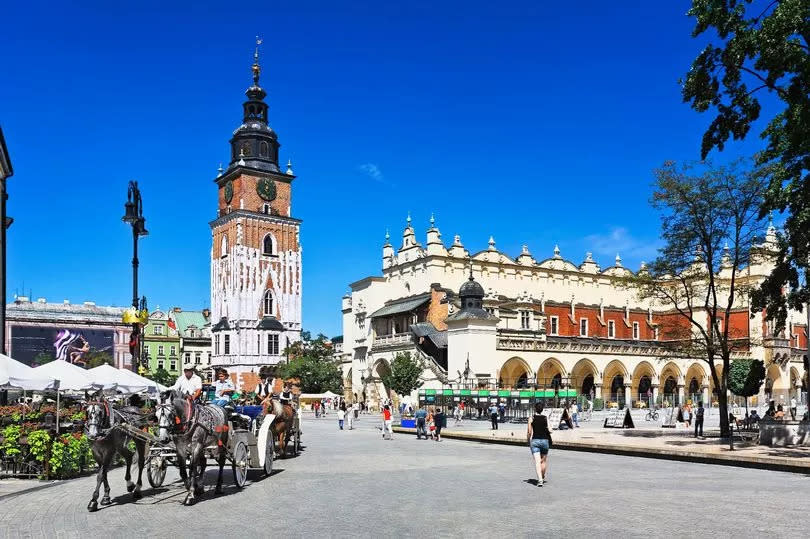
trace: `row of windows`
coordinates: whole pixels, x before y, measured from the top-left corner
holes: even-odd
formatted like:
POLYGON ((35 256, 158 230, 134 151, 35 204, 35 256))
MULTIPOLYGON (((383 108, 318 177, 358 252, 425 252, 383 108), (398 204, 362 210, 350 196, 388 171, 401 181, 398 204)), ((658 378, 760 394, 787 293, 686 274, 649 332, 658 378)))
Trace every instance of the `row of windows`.
MULTIPOLYGON (((202 353, 200 352, 195 352, 194 358, 194 362, 197 366, 198 365, 202 364, 202 353)), ((185 363, 190 363, 191 361, 191 352, 185 352, 185 363)))
MULTIPOLYGON (((164 356, 165 354, 165 349, 164 345, 158 345, 157 355, 160 356, 164 356)), ((176 347, 177 346, 174 345, 170 346, 170 356, 172 356, 176 355, 176 347)))
MULTIPOLYGON (((549 319, 548 334, 554 336, 559 335, 559 320, 558 316, 550 316, 549 319)), ((589 336, 589 324, 587 318, 580 318, 579 325, 579 336, 585 337, 589 336)), ((640 326, 639 322, 632 322, 632 340, 640 340, 640 326)), ((616 336, 615 320, 609 320, 607 325, 608 333, 608 338, 615 338, 616 336)), ((658 328, 655 328, 654 340, 658 340, 658 328)))
MULTIPOLYGON (((280 352, 279 339, 279 334, 266 334, 266 348, 262 351, 262 337, 260 333, 257 337, 257 352, 260 354, 265 353, 269 355, 279 355, 280 352)), ((214 353, 218 355, 222 354, 226 355, 230 354, 230 335, 227 334, 223 335, 214 335, 214 353), (222 344, 222 352, 220 352, 220 344, 222 344)), ((198 351, 195 359, 195 363, 200 364, 200 354, 198 351)), ((187 362, 189 360, 189 353, 186 353, 187 362)))
MULTIPOLYGON (((272 234, 267 234, 264 238, 262 244, 262 254, 265 256, 273 256, 277 253, 276 244, 276 240, 272 234)), ((221 242, 221 257, 226 257, 228 254, 228 240, 227 236, 223 236, 221 242)), ((270 209, 269 205, 265 205, 264 213, 269 213, 270 209)))

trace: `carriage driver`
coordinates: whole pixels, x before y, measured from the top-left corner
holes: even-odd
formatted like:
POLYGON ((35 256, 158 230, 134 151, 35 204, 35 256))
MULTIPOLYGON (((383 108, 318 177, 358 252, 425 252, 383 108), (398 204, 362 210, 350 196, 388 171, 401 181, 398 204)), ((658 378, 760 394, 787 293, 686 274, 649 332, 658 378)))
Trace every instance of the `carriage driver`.
POLYGON ((183 374, 178 377, 175 383, 170 389, 175 390, 182 394, 190 396, 194 400, 198 399, 202 391, 202 379, 194 373, 194 365, 191 363, 185 363, 183 366, 183 374))
POLYGON ((285 382, 279 399, 282 405, 287 404, 292 405, 292 397, 291 386, 289 382, 285 382))
POLYGON ((213 403, 224 408, 230 401, 231 397, 235 391, 235 387, 230 379, 226 370, 220 369, 217 373, 217 380, 214 385, 215 391, 215 395, 213 403))

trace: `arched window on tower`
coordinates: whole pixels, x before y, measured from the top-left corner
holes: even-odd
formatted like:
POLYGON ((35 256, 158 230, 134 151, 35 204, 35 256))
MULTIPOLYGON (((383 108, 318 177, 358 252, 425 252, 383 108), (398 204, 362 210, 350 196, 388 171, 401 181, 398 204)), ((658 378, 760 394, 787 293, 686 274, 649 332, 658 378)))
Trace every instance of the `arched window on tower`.
POLYGON ((268 146, 267 142, 262 141, 260 144, 260 156, 265 157, 267 157, 268 153, 268 146))
POLYGON ((223 235, 221 243, 221 257, 223 257, 227 256, 228 252, 228 247, 227 236, 223 235))
POLYGON ((265 293, 263 303, 264 310, 263 311, 265 316, 273 316, 273 298, 271 290, 267 290, 265 293))
POLYGON ((263 245, 262 254, 266 256, 271 256, 276 253, 275 244, 275 240, 272 234, 267 234, 263 240, 263 245))

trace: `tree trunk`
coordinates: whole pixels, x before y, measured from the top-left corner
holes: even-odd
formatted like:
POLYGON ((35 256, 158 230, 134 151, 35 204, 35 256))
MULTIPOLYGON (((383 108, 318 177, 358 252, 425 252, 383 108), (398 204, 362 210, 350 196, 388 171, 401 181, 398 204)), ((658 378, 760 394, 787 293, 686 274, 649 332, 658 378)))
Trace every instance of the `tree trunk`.
POLYGON ((721 437, 725 437, 729 435, 728 399, 726 388, 719 388, 718 396, 720 419, 720 423, 721 437))

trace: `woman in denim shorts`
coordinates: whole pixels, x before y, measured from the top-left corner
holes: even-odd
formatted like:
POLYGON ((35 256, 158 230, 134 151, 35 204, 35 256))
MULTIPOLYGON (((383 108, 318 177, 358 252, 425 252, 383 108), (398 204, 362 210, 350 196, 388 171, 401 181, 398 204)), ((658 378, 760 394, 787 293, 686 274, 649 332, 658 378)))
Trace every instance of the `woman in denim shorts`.
POLYGON ((548 426, 547 416, 542 415, 544 407, 542 403, 535 403, 535 413, 528 424, 527 437, 533 458, 538 479, 529 481, 542 488, 546 474, 548 454, 551 443, 551 436, 548 426))

